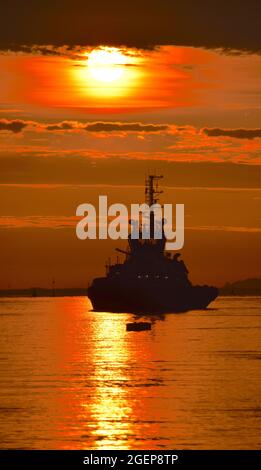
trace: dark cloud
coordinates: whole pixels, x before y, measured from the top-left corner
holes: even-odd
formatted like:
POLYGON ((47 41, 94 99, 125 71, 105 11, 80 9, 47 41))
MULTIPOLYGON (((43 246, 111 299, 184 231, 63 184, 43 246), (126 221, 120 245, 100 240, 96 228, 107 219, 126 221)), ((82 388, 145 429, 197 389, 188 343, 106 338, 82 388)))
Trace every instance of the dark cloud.
POLYGON ((211 137, 230 137, 240 139, 248 139, 261 138, 261 129, 226 129, 214 128, 210 129, 206 128, 202 130, 205 134, 211 137))
POLYGON ((158 132, 168 130, 169 126, 168 125, 144 124, 137 122, 132 123, 116 122, 99 122, 83 123, 76 121, 64 121, 52 124, 44 124, 32 121, 10 120, 2 119, 0 122, 0 131, 9 131, 15 133, 20 133, 25 127, 31 126, 35 129, 50 131, 72 131, 76 130, 92 132, 115 132, 119 131, 132 132, 158 132))
MULTIPOLYGON (((45 124, 32 121, 14 120, 0 119, 0 131, 8 131, 16 134, 22 132, 27 127, 53 132, 58 131, 77 131, 98 132, 145 132, 150 133, 168 131, 182 133, 188 131, 187 127, 176 127, 175 129, 166 124, 144 124, 140 122, 106 122, 101 121, 93 122, 66 121, 50 124, 45 124)), ((210 128, 204 128, 199 132, 201 132, 210 137, 229 137, 239 139, 248 139, 261 138, 261 129, 232 129, 210 128)))
POLYGON ((0 13, 0 48, 13 48, 20 45, 49 44, 56 46, 61 46, 65 44, 72 47, 76 45, 126 45, 131 47, 148 48, 157 45, 172 44, 193 46, 220 47, 228 50, 233 49, 260 51, 260 30, 261 4, 260 0, 250 0, 246 2, 235 0, 163 0, 98 0, 94 2, 86 0, 36 0, 14 0, 2 2, 0 13))
MULTIPOLYGON (((16 44, 10 44, 7 48, 0 44, 0 51, 2 54, 8 52, 6 51, 15 53, 17 52, 21 52, 25 54, 30 54, 48 56, 62 56, 62 57, 66 56, 73 59, 81 60, 83 59, 81 54, 86 51, 86 47, 82 46, 75 46, 61 45, 63 46, 55 45, 44 45, 34 44, 30 45, 16 44)), ((79 64, 75 64, 75 66, 79 66, 79 64)))
POLYGON ((27 125, 27 123, 23 121, 19 120, 12 120, 10 121, 3 119, 1 120, 0 121, 0 131, 9 131, 15 133, 20 133, 27 125))
POLYGON ((93 122, 85 124, 77 122, 68 122, 64 121, 64 122, 46 126, 45 129, 49 131, 77 130, 82 130, 90 132, 115 132, 119 131, 132 132, 157 132, 164 131, 168 129, 168 125, 147 124, 143 124, 138 122, 132 123, 110 122, 93 122))
POLYGON ((148 132, 155 132, 164 131, 168 129, 167 125, 146 124, 138 123, 130 123, 108 122, 98 122, 94 123, 89 123, 83 128, 87 131, 92 132, 110 132, 119 131, 148 132))
POLYGON ((80 126, 77 126, 77 123, 75 123, 65 122, 67 121, 52 125, 48 125, 44 128, 48 131, 53 131, 68 130, 72 130, 80 126))

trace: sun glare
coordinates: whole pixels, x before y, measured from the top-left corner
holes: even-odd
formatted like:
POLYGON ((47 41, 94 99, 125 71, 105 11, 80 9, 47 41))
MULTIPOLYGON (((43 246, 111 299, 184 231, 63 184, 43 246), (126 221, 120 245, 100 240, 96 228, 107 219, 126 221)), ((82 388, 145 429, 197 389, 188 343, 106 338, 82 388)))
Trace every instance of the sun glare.
POLYGON ((95 103, 104 99, 109 100, 111 104, 113 100, 117 100, 123 97, 130 97, 141 83, 141 59, 134 51, 113 47, 101 46, 90 51, 86 51, 78 62, 77 67, 73 67, 72 73, 76 85, 83 97, 89 96, 89 100, 95 99, 95 103))
POLYGON ((120 51, 115 48, 105 48, 93 50, 88 56, 87 64, 90 71, 92 77, 97 80, 103 82, 112 82, 121 78, 124 72, 124 65, 126 65, 127 57, 123 55, 121 51, 120 51))

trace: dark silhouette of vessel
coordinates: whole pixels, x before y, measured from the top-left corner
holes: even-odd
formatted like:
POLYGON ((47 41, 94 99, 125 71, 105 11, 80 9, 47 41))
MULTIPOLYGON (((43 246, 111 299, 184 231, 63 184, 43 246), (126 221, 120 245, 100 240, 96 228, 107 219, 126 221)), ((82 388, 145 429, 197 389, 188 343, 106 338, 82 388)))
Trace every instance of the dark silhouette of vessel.
MULTIPOLYGON (((165 251, 165 245, 166 239, 163 232, 163 237, 159 239, 154 238, 154 212, 150 211, 150 239, 143 239, 140 231, 139 239, 134 239, 129 235, 128 242, 129 246, 127 251, 116 249, 117 251, 125 254, 125 262, 106 265, 106 277, 96 278, 88 289, 88 295, 95 311, 101 311, 147 313, 181 312, 193 309, 205 309, 218 295, 218 288, 211 286, 192 285, 188 277, 188 271, 184 263, 180 258, 180 252, 173 255, 165 251)), ((146 202, 150 207, 158 202, 158 196, 162 191, 158 191, 158 179, 163 176, 149 175, 146 181, 145 192, 146 202)))
POLYGON ((151 330, 151 323, 147 322, 134 322, 130 323, 127 323, 126 326, 126 331, 142 331, 151 330))

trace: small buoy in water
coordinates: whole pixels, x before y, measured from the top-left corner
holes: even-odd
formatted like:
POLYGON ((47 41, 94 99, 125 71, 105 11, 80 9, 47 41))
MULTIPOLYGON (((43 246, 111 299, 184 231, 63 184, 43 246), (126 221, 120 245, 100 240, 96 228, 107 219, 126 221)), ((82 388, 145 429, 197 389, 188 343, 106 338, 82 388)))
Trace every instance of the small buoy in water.
POLYGON ((151 330, 151 323, 147 322, 134 322, 132 323, 127 323, 126 326, 126 330, 129 331, 138 331, 151 330))

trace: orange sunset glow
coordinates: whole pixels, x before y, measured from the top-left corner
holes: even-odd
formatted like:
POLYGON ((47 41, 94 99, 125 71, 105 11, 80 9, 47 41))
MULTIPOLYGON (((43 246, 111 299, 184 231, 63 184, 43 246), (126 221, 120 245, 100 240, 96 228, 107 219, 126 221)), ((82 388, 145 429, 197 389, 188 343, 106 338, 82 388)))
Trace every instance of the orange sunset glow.
MULTIPOLYGON (((190 48, 165 47, 151 52, 128 49, 102 47, 98 49, 76 51, 69 54, 65 51, 57 56, 21 55, 18 60, 14 56, 2 57, 3 63, 7 65, 6 76, 6 83, 8 94, 12 100, 12 94, 16 100, 28 100, 35 105, 95 108, 142 108, 162 108, 175 106, 182 107, 205 105, 207 101, 215 102, 223 87, 230 87, 222 59, 218 53, 190 48), (13 73, 19 74, 19 87, 13 73), (223 76, 221 82, 219 79, 220 72, 223 76)), ((234 76, 230 78, 236 81, 237 69, 241 64, 234 59, 234 76)))
POLYGON ((75 207, 81 202, 95 202, 101 190, 106 191, 110 202, 132 203, 129 194, 138 202, 143 198, 143 179, 150 168, 158 168, 164 175, 164 202, 186 202, 186 221, 185 250, 192 266, 195 282, 205 278, 204 272, 199 268, 196 245, 203 242, 206 255, 200 262, 208 272, 209 280, 217 284, 239 277, 257 277, 261 268, 256 249, 260 239, 261 227, 258 215, 259 210, 261 133, 258 124, 261 110, 259 102, 261 59, 256 53, 229 54, 217 49, 169 45, 148 49, 130 47, 101 45, 93 46, 32 46, 31 51, 7 52, 0 55, 1 74, 0 101, 1 105, 0 142, 2 210, 0 220, 3 242, 6 246, 6 257, 0 280, 3 287, 9 285, 48 285, 53 275, 61 286, 77 285, 84 286, 87 279, 103 271, 103 262, 111 242, 101 244, 98 253, 92 243, 82 244, 75 239, 75 207), (225 281, 217 256, 218 250, 224 251, 230 261, 225 281), (19 262, 14 279, 10 253, 15 253, 16 238, 19 238, 19 262), (44 253, 40 268, 35 265, 35 258, 44 253), (71 271, 62 269, 65 262, 70 264, 71 271), (242 270, 242 260, 246 255, 248 259, 242 270), (27 256, 29 245, 35 253, 27 256), (208 266, 209 255, 215 270, 208 266), (241 209, 234 209, 239 200, 241 209))
POLYGON ((212 462, 253 468, 260 457, 260 438, 261 382, 260 378, 261 260, 261 0, 205 0, 14 0, 1 2, 0 13, 0 455, 0 468, 40 467, 116 469, 140 467, 211 468, 212 462))

